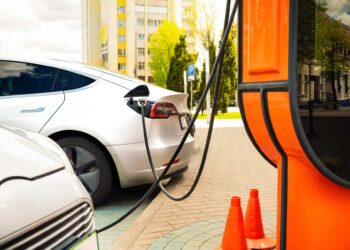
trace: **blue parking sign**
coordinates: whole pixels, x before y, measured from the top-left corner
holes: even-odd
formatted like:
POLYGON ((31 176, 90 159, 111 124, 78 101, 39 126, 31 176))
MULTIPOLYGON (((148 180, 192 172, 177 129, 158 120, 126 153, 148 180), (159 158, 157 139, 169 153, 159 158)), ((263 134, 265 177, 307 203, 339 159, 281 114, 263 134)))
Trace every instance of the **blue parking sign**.
POLYGON ((188 81, 194 81, 195 77, 195 67, 192 63, 191 65, 188 65, 187 73, 188 75, 188 81))

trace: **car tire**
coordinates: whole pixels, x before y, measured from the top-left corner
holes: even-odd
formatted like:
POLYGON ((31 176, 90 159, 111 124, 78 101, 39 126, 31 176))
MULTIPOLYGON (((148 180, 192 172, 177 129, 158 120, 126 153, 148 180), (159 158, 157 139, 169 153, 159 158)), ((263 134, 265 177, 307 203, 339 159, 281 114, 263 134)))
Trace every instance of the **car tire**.
POLYGON ((71 162, 77 176, 90 194, 93 201, 94 205, 98 205, 104 201, 110 193, 112 189, 113 181, 112 169, 113 165, 109 159, 107 154, 101 147, 92 140, 82 137, 66 137, 55 140, 63 149, 71 162))

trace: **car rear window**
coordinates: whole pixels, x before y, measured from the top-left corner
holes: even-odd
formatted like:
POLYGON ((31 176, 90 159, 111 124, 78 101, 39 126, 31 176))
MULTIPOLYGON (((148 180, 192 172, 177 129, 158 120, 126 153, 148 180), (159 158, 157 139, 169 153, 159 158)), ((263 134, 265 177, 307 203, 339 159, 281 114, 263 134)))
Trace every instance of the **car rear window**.
POLYGON ((55 83, 54 87, 54 91, 63 91, 76 89, 87 86, 88 85, 95 81, 95 80, 85 76, 75 73, 63 70, 59 70, 58 77, 55 83))

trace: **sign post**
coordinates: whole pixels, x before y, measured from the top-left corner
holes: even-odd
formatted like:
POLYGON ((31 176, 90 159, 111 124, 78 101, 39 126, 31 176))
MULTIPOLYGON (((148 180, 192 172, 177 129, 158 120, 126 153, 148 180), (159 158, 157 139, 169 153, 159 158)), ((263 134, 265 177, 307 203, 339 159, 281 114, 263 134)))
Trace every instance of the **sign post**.
POLYGON ((195 79, 195 67, 192 63, 191 65, 188 65, 187 74, 188 72, 188 81, 194 81, 195 79))
POLYGON ((188 77, 188 81, 189 81, 191 85, 189 86, 191 86, 190 91, 190 111, 192 112, 193 92, 192 94, 193 90, 193 82, 195 79, 195 65, 191 64, 192 65, 188 65, 187 73, 188 77))

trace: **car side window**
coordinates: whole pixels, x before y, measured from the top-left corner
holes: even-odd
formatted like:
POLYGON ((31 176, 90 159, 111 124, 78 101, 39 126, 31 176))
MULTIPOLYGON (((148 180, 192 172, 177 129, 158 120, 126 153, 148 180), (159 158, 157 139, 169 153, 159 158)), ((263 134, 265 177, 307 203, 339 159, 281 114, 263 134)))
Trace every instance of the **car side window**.
POLYGON ((95 81, 95 80, 85 76, 67 71, 63 70, 60 70, 58 77, 55 83, 54 90, 55 91, 71 90, 80 88, 88 85, 95 81))
POLYGON ((18 62, 0 61, 0 96, 20 95, 27 94, 33 94, 40 93, 51 92, 53 88, 53 84, 56 78, 58 73, 58 69, 53 68, 45 66, 18 62))

